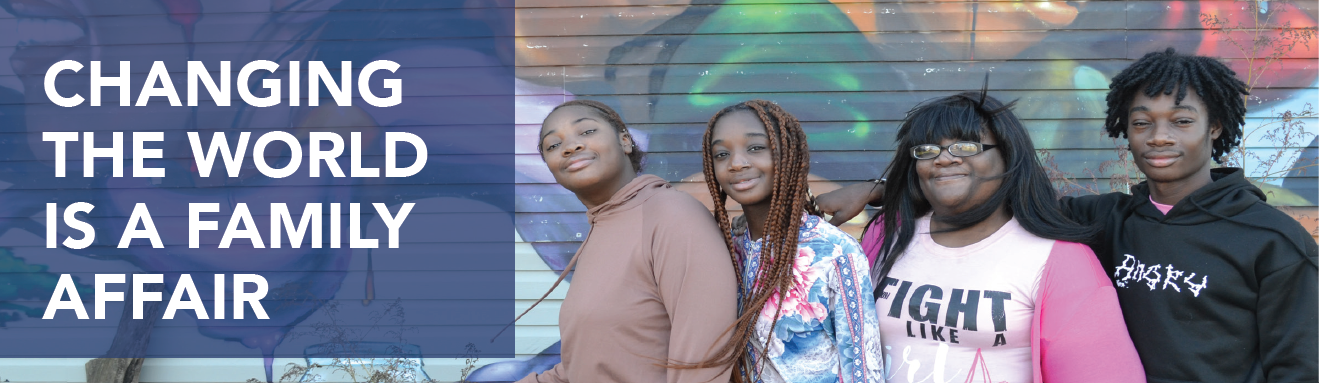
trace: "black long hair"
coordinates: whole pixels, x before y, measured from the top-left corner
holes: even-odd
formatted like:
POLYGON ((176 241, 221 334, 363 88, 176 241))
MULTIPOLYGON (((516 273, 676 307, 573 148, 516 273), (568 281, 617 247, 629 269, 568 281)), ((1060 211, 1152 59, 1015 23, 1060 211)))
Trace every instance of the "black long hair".
POLYGON ((1086 243, 1097 231, 1097 227, 1076 223, 1063 213, 1056 192, 1038 159, 1036 150, 1025 128, 1011 110, 1016 101, 1005 104, 992 97, 984 89, 979 92, 967 92, 923 102, 908 112, 898 131, 895 157, 886 171, 887 179, 881 212, 872 218, 866 230, 882 230, 882 245, 876 250, 879 261, 872 268, 872 280, 878 282, 885 277, 916 235, 916 221, 931 211, 932 207, 923 195, 916 170, 916 160, 910 153, 913 146, 938 142, 945 139, 980 142, 984 133, 996 138, 998 155, 1006 162, 1005 173, 995 178, 1004 180, 988 201, 969 210, 953 215, 933 218, 951 226, 946 232, 966 229, 988 218, 1004 206, 1028 232, 1043 238, 1086 243), (881 220, 882 226, 875 226, 881 220))
POLYGON ((1217 163, 1221 163, 1221 156, 1240 144, 1246 112, 1244 97, 1249 95, 1246 84, 1236 77, 1236 73, 1227 66, 1214 58, 1179 54, 1171 47, 1161 52, 1150 52, 1115 76, 1112 81, 1106 99, 1108 107, 1105 124, 1106 131, 1112 138, 1127 137, 1128 110, 1138 92, 1152 98, 1162 95, 1175 95, 1175 104, 1180 104, 1188 93, 1189 88, 1199 96, 1207 107, 1210 128, 1218 127, 1222 129, 1219 137, 1212 141, 1212 157, 1217 163))

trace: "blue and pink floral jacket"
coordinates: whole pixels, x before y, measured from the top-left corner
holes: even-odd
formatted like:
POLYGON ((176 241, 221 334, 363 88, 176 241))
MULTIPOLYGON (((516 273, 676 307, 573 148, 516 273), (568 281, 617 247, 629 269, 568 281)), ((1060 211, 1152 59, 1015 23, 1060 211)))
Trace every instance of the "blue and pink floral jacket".
MULTIPOLYGON (((881 382, 882 355, 868 261, 855 239, 817 216, 804 214, 800 228, 792 288, 784 298, 777 323, 770 329, 780 297, 777 291, 762 308, 755 328, 756 336, 748 349, 760 372, 756 377, 758 382, 789 382, 794 383, 817 382, 881 382), (768 338, 769 346, 765 353, 768 360, 762 360, 751 348, 762 349, 768 338)), ((743 280, 742 286, 752 286, 761 270, 762 239, 751 241, 743 218, 739 217, 735 222, 733 235, 741 266, 739 272, 743 280)), ((740 305, 746 295, 746 291, 740 291, 740 305)))

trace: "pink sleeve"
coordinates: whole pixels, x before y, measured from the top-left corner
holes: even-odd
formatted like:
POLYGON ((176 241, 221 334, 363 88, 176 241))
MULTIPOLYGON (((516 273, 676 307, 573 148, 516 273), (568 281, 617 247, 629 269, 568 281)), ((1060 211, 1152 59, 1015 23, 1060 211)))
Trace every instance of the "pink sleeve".
POLYGON ((1035 383, 1072 382, 1146 382, 1145 373, 1127 330, 1113 285, 1089 247, 1076 243, 1056 241, 1045 265, 1038 290, 1034 321, 1031 333, 1034 379, 1035 383))
POLYGON ((873 225, 867 227, 863 234, 860 242, 863 252, 868 259, 869 265, 873 266, 877 263, 878 251, 882 244, 882 234, 884 225, 882 219, 876 219, 873 225))

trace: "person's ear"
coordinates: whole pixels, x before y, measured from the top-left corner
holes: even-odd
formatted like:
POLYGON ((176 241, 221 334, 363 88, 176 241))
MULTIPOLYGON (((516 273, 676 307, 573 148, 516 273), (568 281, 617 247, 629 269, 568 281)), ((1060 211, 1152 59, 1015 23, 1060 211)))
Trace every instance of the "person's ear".
POLYGON ((1210 129, 1210 138, 1211 140, 1215 140, 1219 138, 1222 133, 1222 127, 1216 124, 1217 125, 1212 125, 1210 129))
POLYGON ((621 131, 619 135, 620 139, 620 144, 622 147, 625 154, 631 154, 635 149, 635 144, 632 139, 630 134, 621 131))

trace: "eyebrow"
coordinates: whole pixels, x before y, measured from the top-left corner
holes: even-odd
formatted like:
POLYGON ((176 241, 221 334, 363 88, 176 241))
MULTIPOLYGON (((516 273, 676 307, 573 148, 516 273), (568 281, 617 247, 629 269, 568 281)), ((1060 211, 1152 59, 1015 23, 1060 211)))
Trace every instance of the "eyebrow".
MULTIPOLYGON (((583 117, 573 121, 572 124, 576 124, 581 122, 585 120, 590 120, 600 122, 594 118, 590 117, 583 117)), ((553 133, 557 131, 552 129, 548 131, 541 135, 540 140, 544 140, 544 138, 553 133)))
MULTIPOLYGON (((1171 109, 1178 110, 1185 110, 1195 112, 1199 110, 1192 106, 1188 105, 1176 105, 1171 109)), ((1138 106, 1130 109, 1130 113, 1133 112, 1148 112, 1151 110, 1144 106, 1138 106)))
MULTIPOLYGON (((747 133, 746 136, 751 137, 766 137, 768 140, 768 135, 764 133, 747 133)), ((718 139, 711 141, 711 145, 715 145, 719 144, 723 142, 723 140, 718 139)))

